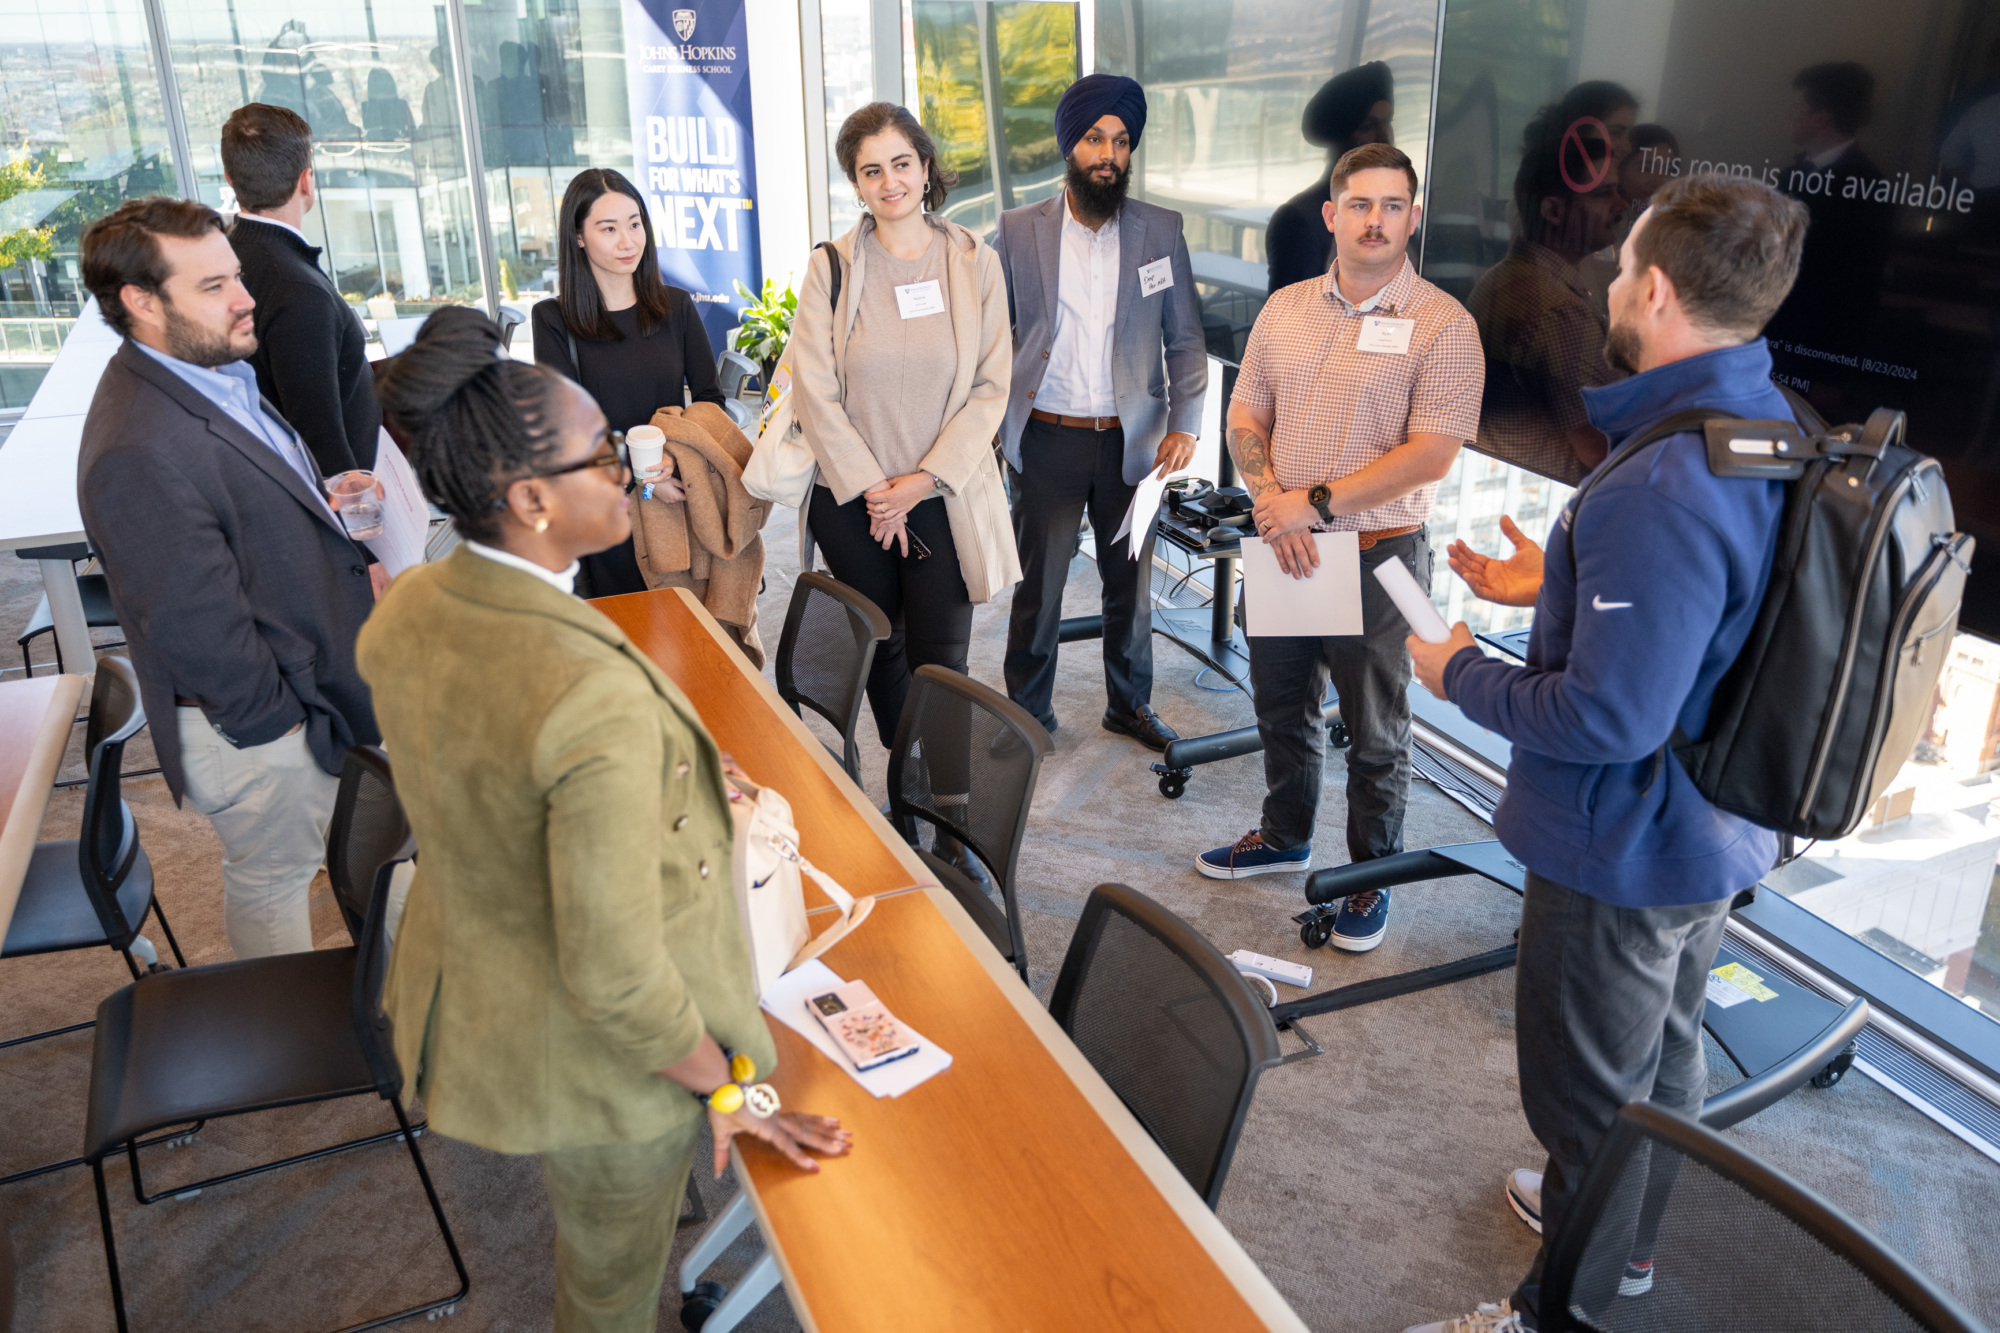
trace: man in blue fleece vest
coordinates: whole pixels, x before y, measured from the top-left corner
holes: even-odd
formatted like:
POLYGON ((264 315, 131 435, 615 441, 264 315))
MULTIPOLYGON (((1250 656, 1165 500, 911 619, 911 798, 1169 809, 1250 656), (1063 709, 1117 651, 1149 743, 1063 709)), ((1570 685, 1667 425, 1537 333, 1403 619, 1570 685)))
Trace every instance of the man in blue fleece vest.
MULTIPOLYGON (((1555 1235, 1619 1106, 1638 1099, 1695 1115, 1707 1084, 1701 1033, 1706 984, 1733 895, 1757 882, 1775 861, 1776 835, 1709 804, 1664 746, 1676 726, 1701 736, 1718 684, 1749 636, 1764 594, 1785 498, 1782 483, 1713 477, 1699 431, 1647 444, 1561 513, 1544 554, 1508 525, 1516 553, 1504 563, 1456 546, 1450 564, 1482 598, 1537 609, 1524 668, 1484 657, 1463 622, 1443 645, 1409 639, 1418 679, 1514 745, 1508 785, 1494 822, 1502 843, 1528 868, 1517 972, 1517 1062, 1526 1120, 1549 1156, 1541 1179, 1516 1171, 1509 1200, 1546 1237, 1555 1235)), ((1802 204, 1743 178, 1688 177, 1660 189, 1622 247, 1620 273, 1611 288, 1607 358, 1632 378, 1582 392, 1590 422, 1609 439, 1610 458, 1668 416, 1699 407, 1748 418, 1790 418, 1761 331, 1794 282, 1808 218, 1802 204)), ((1536 1302, 1545 1249, 1511 1299, 1424 1329, 1442 1333, 1504 1333, 1537 1326, 1536 1302)), ((1641 1297, 1652 1287, 1651 1240, 1640 1234, 1619 1287, 1622 1296, 1641 1297)))

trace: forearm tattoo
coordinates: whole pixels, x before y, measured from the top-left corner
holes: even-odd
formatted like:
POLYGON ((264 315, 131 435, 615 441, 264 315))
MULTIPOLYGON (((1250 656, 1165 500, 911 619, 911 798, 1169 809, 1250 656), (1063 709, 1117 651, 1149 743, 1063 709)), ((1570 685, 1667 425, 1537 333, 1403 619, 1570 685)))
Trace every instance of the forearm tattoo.
POLYGON ((1269 462, 1269 441, 1265 436, 1250 428, 1239 427, 1229 430, 1228 441, 1229 447, 1245 486, 1255 499, 1270 490, 1281 489, 1271 473, 1269 462))

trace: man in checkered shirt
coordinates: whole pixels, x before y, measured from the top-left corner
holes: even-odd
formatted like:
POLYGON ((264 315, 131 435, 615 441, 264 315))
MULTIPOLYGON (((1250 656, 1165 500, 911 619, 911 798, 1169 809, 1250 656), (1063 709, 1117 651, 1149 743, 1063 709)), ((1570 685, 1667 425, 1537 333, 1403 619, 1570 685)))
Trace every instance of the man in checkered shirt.
MULTIPOLYGON (((1390 144, 1369 144, 1350 150, 1336 165, 1323 215, 1334 240, 1335 265, 1323 278, 1289 285, 1271 296, 1252 331, 1228 413, 1228 444, 1255 502, 1254 523, 1288 576, 1310 581, 1319 565, 1314 531, 1359 531, 1364 632, 1356 636, 1250 638, 1251 675, 1268 785, 1260 824, 1235 843, 1200 854, 1196 868, 1213 879, 1309 870, 1326 743, 1321 707, 1331 680, 1348 733, 1347 850, 1354 863, 1400 852, 1410 773, 1409 628, 1370 569, 1389 559, 1403 559, 1428 588, 1432 558, 1426 528, 1436 489, 1463 445, 1476 437, 1485 369, 1478 330, 1463 306, 1416 274, 1404 253, 1419 220, 1416 175, 1408 157, 1390 144)), ((1347 898, 1330 939, 1350 952, 1374 949, 1387 929, 1389 889, 1347 898)))

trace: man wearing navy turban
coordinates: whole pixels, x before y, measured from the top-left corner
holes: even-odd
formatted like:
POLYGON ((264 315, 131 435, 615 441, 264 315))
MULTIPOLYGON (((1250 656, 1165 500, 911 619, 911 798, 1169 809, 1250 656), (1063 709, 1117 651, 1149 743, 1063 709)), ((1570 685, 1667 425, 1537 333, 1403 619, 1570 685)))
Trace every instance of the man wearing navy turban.
POLYGON ((1107 704, 1102 726, 1159 751, 1178 735, 1152 710, 1150 572, 1155 524, 1141 515, 1128 537, 1117 537, 1141 479, 1185 469, 1193 454, 1206 386, 1207 353, 1180 214, 1127 197, 1133 156, 1148 116, 1144 89, 1129 77, 1092 73, 1066 90, 1055 112, 1056 140, 1066 162, 1065 188, 1054 197, 1002 213, 994 242, 1008 287, 1015 353, 1009 403, 1000 438, 1010 468, 1015 536, 1024 576, 1014 595, 1003 674, 1011 697, 1053 732, 1057 725, 1052 703, 1064 585, 1083 517, 1089 513, 1102 583, 1103 648, 1107 704))

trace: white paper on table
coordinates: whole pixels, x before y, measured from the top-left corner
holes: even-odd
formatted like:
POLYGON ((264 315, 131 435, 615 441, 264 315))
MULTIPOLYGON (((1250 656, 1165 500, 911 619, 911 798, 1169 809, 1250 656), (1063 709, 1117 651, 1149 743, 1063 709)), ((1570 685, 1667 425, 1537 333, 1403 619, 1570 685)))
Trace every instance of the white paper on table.
POLYGON ((1262 538, 1247 537, 1240 543, 1245 595, 1245 632, 1247 637, 1357 635, 1363 632, 1358 532, 1343 531, 1314 534, 1320 563, 1307 579, 1298 580, 1282 571, 1274 551, 1262 538))
POLYGON ((808 999, 842 986, 845 981, 816 958, 782 975, 765 991, 761 1007, 803 1037, 876 1098, 897 1097, 951 1067, 953 1057, 903 1023, 904 1032, 923 1047, 916 1053, 863 1073, 847 1057, 809 1008, 808 999))
POLYGON ((1166 486, 1172 477, 1159 476, 1150 471, 1138 484, 1121 526, 1112 539, 1114 545, 1130 533, 1140 534, 1132 544, 1135 552, 1144 545, 1145 535, 1153 526, 1163 499, 1166 486))
POLYGON ((387 430, 380 428, 374 474, 383 487, 383 533, 365 542, 392 578, 413 565, 424 562, 430 518, 428 506, 412 469, 387 430))

